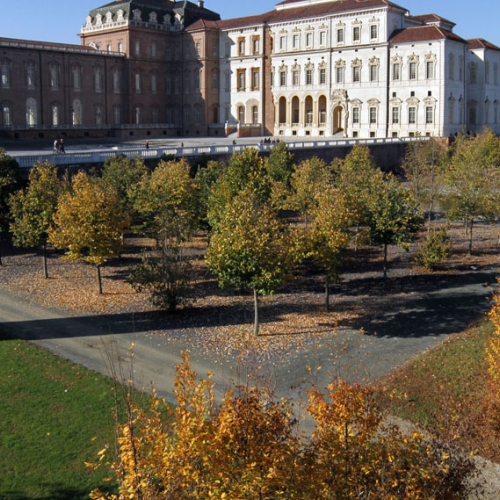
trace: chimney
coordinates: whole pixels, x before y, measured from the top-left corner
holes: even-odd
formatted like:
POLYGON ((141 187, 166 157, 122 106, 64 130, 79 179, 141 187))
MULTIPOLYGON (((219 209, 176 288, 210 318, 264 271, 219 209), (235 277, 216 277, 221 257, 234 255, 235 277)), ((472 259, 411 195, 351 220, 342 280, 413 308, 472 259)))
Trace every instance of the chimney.
POLYGON ((200 8, 204 8, 204 0, 198 0, 198 7, 200 8))

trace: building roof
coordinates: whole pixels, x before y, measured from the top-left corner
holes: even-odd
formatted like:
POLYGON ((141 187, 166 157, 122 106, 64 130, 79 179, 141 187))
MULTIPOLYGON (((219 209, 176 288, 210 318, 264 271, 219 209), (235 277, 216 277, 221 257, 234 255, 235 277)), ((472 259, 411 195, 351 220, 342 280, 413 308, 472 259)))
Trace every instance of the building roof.
POLYGON ((473 39, 467 40, 469 50, 470 49, 488 49, 500 51, 500 48, 489 42, 481 38, 475 38, 477 39, 473 39))
MULTIPOLYGON (((276 9, 262 14, 219 21, 214 25, 205 25, 208 27, 217 27, 220 29, 233 29, 262 24, 269 24, 319 17, 326 15, 363 10, 372 8, 389 7, 396 8, 404 12, 407 10, 388 0, 331 0, 295 7, 291 4, 303 2, 305 0, 286 0, 276 5, 276 9), (287 5, 286 9, 279 9, 279 6, 287 5)), ((190 28, 202 27, 195 25, 190 28)))
POLYGON ((438 23, 445 23, 454 26, 457 24, 445 18, 433 13, 430 14, 426 14, 413 16, 407 16, 413 19, 422 22, 423 24, 438 23))
POLYGON ((452 40, 466 44, 465 40, 454 33, 434 25, 426 25, 424 26, 411 27, 395 31, 391 36, 389 41, 394 44, 397 43, 408 43, 424 41, 445 39, 452 40))

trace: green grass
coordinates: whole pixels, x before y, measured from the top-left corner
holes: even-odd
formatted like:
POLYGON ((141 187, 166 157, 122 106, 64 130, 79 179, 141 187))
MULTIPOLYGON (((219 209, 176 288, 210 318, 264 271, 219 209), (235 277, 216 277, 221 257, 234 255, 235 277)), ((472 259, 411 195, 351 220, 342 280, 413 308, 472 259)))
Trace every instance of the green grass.
POLYGON ((497 440, 488 421, 488 377, 485 351, 488 339, 493 331, 493 325, 485 320, 482 324, 470 328, 465 332, 451 337, 435 348, 418 356, 379 382, 377 396, 380 404, 393 414, 436 432, 442 436, 460 436, 459 442, 468 449, 479 451, 483 456, 498 459, 497 440))
POLYGON ((114 424, 112 413, 114 405, 113 384, 109 379, 59 358, 31 344, 17 340, 4 340, 0 337, 0 498, 4 500, 26 500, 31 499, 58 500, 75 500, 87 498, 91 490, 98 487, 109 491, 109 483, 104 482, 105 470, 94 472, 88 469, 83 463, 97 461, 97 453, 107 443, 114 447, 114 424))

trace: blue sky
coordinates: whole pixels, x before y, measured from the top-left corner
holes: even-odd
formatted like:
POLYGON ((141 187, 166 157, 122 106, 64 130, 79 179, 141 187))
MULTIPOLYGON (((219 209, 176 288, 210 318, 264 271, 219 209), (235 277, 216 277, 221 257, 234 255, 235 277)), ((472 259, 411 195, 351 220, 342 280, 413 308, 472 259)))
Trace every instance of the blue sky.
MULTIPOLYGON (((78 32, 89 10, 109 2, 110 0, 1 0, 0 36, 5 37, 79 44, 78 32)), ((500 31, 497 26, 500 19, 500 2, 496 0, 453 0, 392 0, 408 9, 413 15, 435 13, 456 23, 455 32, 463 38, 484 38, 500 47, 500 31)), ((205 0, 206 7, 219 13, 224 19, 262 13, 273 9, 278 0, 205 0)))

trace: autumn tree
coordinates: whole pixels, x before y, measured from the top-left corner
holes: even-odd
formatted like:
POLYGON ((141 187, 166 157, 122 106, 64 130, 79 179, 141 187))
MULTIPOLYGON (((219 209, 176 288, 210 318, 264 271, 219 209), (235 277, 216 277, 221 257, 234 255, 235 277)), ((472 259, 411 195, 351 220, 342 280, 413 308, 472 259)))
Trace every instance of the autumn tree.
POLYGON ((447 165, 445 176, 445 184, 447 188, 446 201, 448 205, 447 216, 450 220, 463 220, 468 233, 469 245, 469 254, 472 254, 474 224, 478 218, 482 217, 489 221, 493 220, 500 210, 500 140, 489 130, 475 137, 463 135, 458 136, 454 145, 451 158, 447 165))
POLYGON ((179 242, 185 241, 190 237, 198 222, 197 211, 197 186, 190 173, 190 167, 186 160, 161 162, 150 175, 144 175, 135 190, 134 199, 134 207, 143 219, 143 228, 148 235, 155 238, 159 243, 173 239, 179 242))
POLYGON ((427 217, 428 227, 427 232, 430 237, 432 215, 436 201, 442 193, 443 187, 443 175, 446 163, 448 159, 448 152, 445 146, 432 137, 426 141, 417 141, 409 144, 407 152, 402 166, 405 178, 410 184, 410 188, 416 200, 427 213, 427 217))
POLYGON ((285 207, 291 186, 290 181, 295 168, 295 159, 293 154, 289 150, 285 142, 279 142, 272 150, 270 155, 267 160, 266 165, 267 174, 271 180, 272 186, 272 192, 271 196, 274 204, 277 208, 285 207))
POLYGON ((4 232, 8 231, 10 219, 10 213, 8 201, 11 194, 15 192, 19 185, 20 179, 20 168, 17 162, 2 149, 0 147, 0 267, 2 264, 2 256, 1 247, 4 232))
POLYGON ((197 185, 198 191, 197 190, 198 196, 197 202, 198 210, 198 216, 202 225, 205 227, 209 225, 208 215, 209 209, 209 203, 214 185, 223 174, 225 167, 223 163, 218 161, 209 161, 206 166, 199 168, 196 174, 195 181, 197 185))
POLYGON ((368 223, 370 230, 370 238, 373 245, 383 245, 383 275, 385 280, 387 273, 387 250, 389 245, 396 245, 407 250, 409 244, 415 239, 422 222, 422 216, 418 205, 410 191, 406 190, 402 183, 392 174, 386 174, 374 184, 367 200, 368 218, 368 223))
POLYGON ((28 188, 16 192, 10 199, 11 213, 12 217, 10 228, 13 235, 13 241, 16 246, 31 248, 42 247, 43 257, 43 276, 48 279, 47 260, 47 244, 49 231, 53 224, 53 217, 57 208, 58 199, 64 188, 64 184, 58 177, 57 167, 48 162, 35 166, 30 170, 28 188))
POLYGON ((231 203, 226 207, 211 236, 206 256, 206 262, 210 270, 218 276, 221 287, 231 286, 253 290, 255 315, 254 334, 258 336, 259 326, 259 294, 270 295, 286 280, 289 273, 292 259, 286 228, 268 204, 263 204, 253 190, 246 189, 232 199, 231 203))
POLYGON ((142 179, 148 174, 148 170, 142 158, 130 159, 123 155, 119 155, 105 161, 102 170, 102 177, 103 181, 113 187, 117 193, 121 201, 124 212, 130 214, 132 227, 139 224, 138 215, 134 210, 134 199, 136 190, 140 184, 142 179))
POLYGON ((121 235, 129 225, 129 219, 124 213, 120 199, 116 191, 110 186, 97 178, 91 177, 80 171, 73 179, 71 190, 62 194, 59 198, 56 212, 53 218, 54 224, 49 233, 48 241, 57 248, 66 249, 65 259, 72 261, 82 260, 96 267, 99 293, 102 293, 101 266, 110 258, 118 255, 122 247, 121 235))

